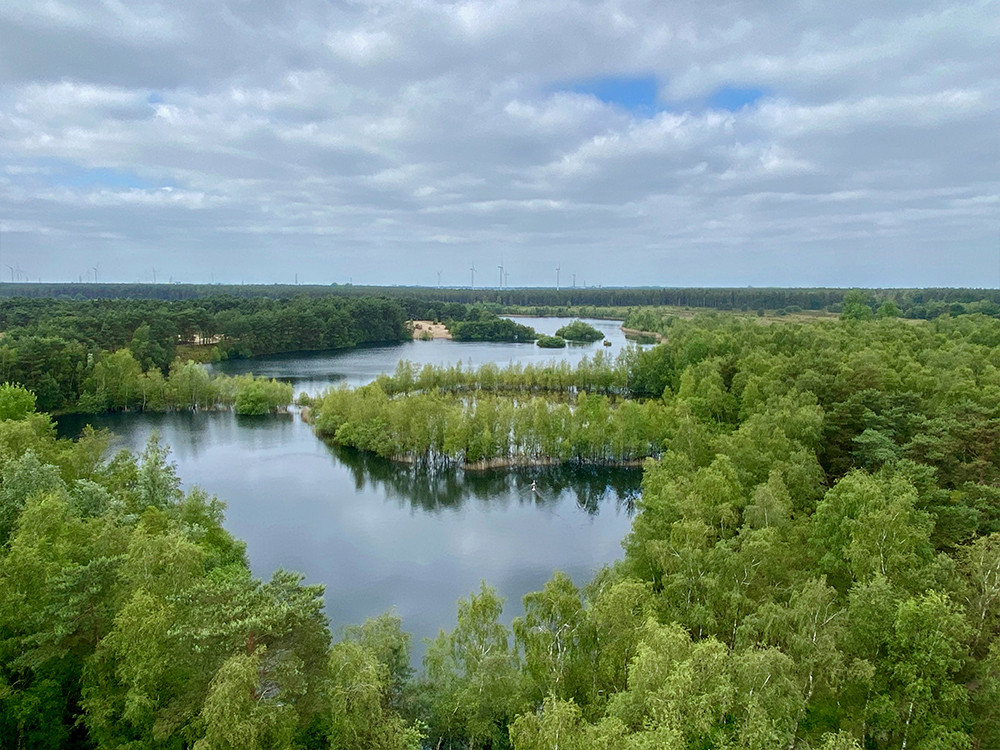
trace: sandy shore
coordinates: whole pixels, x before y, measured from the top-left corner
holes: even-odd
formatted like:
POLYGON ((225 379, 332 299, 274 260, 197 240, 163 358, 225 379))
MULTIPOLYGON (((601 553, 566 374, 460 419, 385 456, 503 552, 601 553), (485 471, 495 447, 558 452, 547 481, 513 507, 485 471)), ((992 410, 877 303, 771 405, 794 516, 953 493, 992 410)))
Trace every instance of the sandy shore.
POLYGON ((415 320, 411 321, 413 329, 413 338, 416 340, 439 339, 445 339, 450 340, 452 337, 450 331, 442 324, 427 320, 415 320))

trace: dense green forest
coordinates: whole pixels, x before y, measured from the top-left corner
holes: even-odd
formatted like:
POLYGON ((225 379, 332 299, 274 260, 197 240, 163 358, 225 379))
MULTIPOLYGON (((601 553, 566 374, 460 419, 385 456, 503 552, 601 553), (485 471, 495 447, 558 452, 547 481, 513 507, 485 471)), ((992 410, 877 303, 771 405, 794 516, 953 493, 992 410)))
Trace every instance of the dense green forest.
POLYGON ((1000 302, 990 290, 869 290, 671 290, 667 289, 503 290, 502 297, 488 290, 345 287, 191 287, 164 285, 60 285, 0 284, 0 381, 20 382, 36 393, 40 409, 55 411, 100 409, 104 399, 94 391, 93 368, 102 358, 127 349, 145 374, 155 369, 166 379, 172 367, 195 361, 346 348, 367 344, 409 340, 408 319, 428 319, 447 322, 455 339, 474 341, 534 341, 538 336, 529 327, 498 317, 505 310, 551 314, 600 315, 598 304, 615 305, 629 328, 662 332, 677 316, 675 309, 661 307, 667 304, 786 314, 810 310, 831 310, 860 317, 938 318, 974 314, 1000 315, 1000 302), (577 299, 565 295, 583 291, 589 297, 577 299), (1 297, 16 292, 25 296, 1 297))
MULTIPOLYGON (((930 322, 907 322, 864 302, 870 312, 848 308, 842 321, 770 324, 722 315, 655 321, 667 343, 611 361, 599 356, 578 366, 417 369, 407 365, 357 393, 357 403, 411 414, 382 434, 394 437, 399 425, 424 423, 438 399, 456 409, 476 402, 494 410, 476 430, 527 414, 575 416, 597 408, 608 426, 622 407, 650 410, 655 457, 646 461, 638 509, 622 560, 580 588, 557 571, 543 589, 524 596, 525 614, 506 627, 500 598, 487 584, 458 603, 457 625, 429 644, 419 673, 411 672, 407 637, 398 618, 387 615, 350 629, 334 643, 322 612, 321 591, 282 571, 265 584, 249 576, 242 546, 222 529, 222 504, 198 491, 185 493, 156 441, 140 456, 104 456, 104 438, 91 433, 75 442, 56 440, 49 417, 34 412, 32 395, 16 385, 0 387, 0 732, 5 748, 455 748, 576 749, 794 748, 824 750, 978 749, 1000 747, 1000 321, 981 315, 946 316, 930 322)), ((317 420, 353 406, 336 390, 315 406, 317 420)), ((454 427, 480 417, 474 409, 455 415, 454 427)), ((363 430, 394 412, 351 423, 363 430)))
POLYGON ((457 340, 532 342, 537 337, 533 329, 497 316, 500 307, 424 300, 334 296, 314 297, 303 295, 290 298, 220 296, 168 301, 153 299, 103 299, 93 300, 18 298, 0 300, 0 382, 17 382, 33 390, 42 410, 94 412, 117 409, 158 410, 232 404, 239 383, 216 377, 197 393, 178 383, 182 378, 206 379, 188 366, 189 361, 204 362, 237 357, 350 348, 364 344, 405 342, 411 338, 408 319, 446 320, 457 340))
MULTIPOLYGON (((638 287, 488 288, 399 286, 395 287, 357 286, 348 284, 314 285, 103 284, 96 283, 61 284, 0 282, 0 296, 87 299, 112 298, 186 300, 222 296, 247 298, 260 297, 287 299, 295 297, 390 297, 412 305, 495 304, 507 310, 518 307, 523 314, 592 316, 593 310, 567 313, 567 308, 595 308, 653 306, 690 307, 742 312, 822 310, 838 313, 844 296, 849 290, 837 288, 712 288, 638 287)), ((898 305, 903 317, 929 319, 945 314, 977 312, 993 316, 1000 314, 1000 289, 875 289, 866 291, 876 305, 891 298, 898 305)), ((434 316, 410 314, 411 318, 429 318, 434 316)), ((439 319, 463 319, 446 315, 439 319)))
MULTIPOLYGON (((396 301, 372 298, 299 297, 292 299, 215 297, 168 302, 156 300, 104 299, 89 301, 14 298, 0 301, 0 380, 23 384, 35 393, 42 410, 70 410, 97 411, 107 408, 172 408, 185 404, 169 386, 184 373, 201 377, 184 367, 191 356, 212 359, 352 347, 369 343, 409 340, 406 310, 396 301), (150 406, 148 394, 162 406, 150 406)), ((186 404, 217 401, 215 394, 205 391, 186 404)), ((464 305, 457 311, 464 317, 464 305)))

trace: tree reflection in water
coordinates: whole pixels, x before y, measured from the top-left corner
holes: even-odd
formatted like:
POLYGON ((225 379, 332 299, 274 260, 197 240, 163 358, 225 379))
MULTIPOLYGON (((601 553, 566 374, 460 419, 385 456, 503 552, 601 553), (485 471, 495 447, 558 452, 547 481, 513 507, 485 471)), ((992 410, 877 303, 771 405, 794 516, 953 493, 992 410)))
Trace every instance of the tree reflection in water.
POLYGON ((380 491, 401 504, 432 513, 447 509, 458 509, 470 500, 502 507, 513 502, 555 507, 568 494, 574 498, 577 505, 592 517, 597 515, 602 504, 613 502, 617 508, 632 516, 639 495, 642 473, 641 468, 566 464, 555 466, 540 466, 468 471, 456 467, 428 468, 389 461, 369 452, 328 444, 328 449, 351 473, 358 492, 367 488, 380 491))

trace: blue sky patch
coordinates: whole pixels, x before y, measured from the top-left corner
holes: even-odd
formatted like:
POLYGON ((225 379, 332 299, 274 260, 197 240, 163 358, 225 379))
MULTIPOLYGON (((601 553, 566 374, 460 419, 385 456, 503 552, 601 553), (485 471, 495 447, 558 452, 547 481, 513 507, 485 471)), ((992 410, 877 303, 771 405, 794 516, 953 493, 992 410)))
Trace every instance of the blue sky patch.
POLYGON ((721 109, 731 111, 736 111, 755 102, 766 94, 762 89, 754 88, 722 87, 713 93, 707 100, 708 106, 712 109, 721 109))
POLYGON ((150 189, 163 186, 151 182, 130 171, 102 167, 88 168, 62 161, 48 161, 46 175, 49 182, 53 185, 79 189, 98 189, 105 188, 122 190, 127 189, 150 189))
POLYGON ((628 77, 601 77, 562 85, 559 89, 593 96, 601 101, 635 113, 650 116, 659 109, 659 88, 655 75, 628 77))
POLYGON ((147 102, 154 105, 160 103, 164 101, 162 95, 156 92, 152 92, 147 98, 147 102))

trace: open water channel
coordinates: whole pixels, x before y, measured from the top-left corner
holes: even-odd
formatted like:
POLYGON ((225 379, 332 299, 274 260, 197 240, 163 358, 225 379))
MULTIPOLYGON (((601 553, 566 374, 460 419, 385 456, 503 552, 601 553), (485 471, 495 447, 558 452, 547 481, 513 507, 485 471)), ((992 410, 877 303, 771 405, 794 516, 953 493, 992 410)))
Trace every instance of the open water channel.
MULTIPOLYGON (((140 451, 154 430, 170 448, 184 487, 199 486, 227 502, 226 528, 245 542, 253 574, 267 579, 278 568, 301 571, 307 582, 326 585, 326 607, 333 631, 395 607, 420 653, 420 641, 454 625, 456 600, 474 591, 484 579, 506 598, 505 620, 522 612, 521 596, 542 586, 556 568, 564 571, 582 586, 599 567, 621 557, 620 542, 628 531, 641 470, 586 467, 543 467, 482 472, 426 471, 327 445, 294 413, 264 417, 240 417, 228 412, 65 416, 59 419, 60 434, 75 435, 87 422, 114 431, 117 446, 140 451)), ((336 383, 364 384, 383 372, 392 372, 401 358, 422 364, 541 362, 557 359, 578 360, 602 350, 614 357, 627 344, 615 321, 590 320, 612 341, 545 351, 533 345, 430 341, 325 353, 226 362, 217 368, 231 374, 250 371, 294 383, 297 392, 317 393, 336 383)), ((551 333, 570 319, 551 318, 524 320, 541 333, 551 333)))

